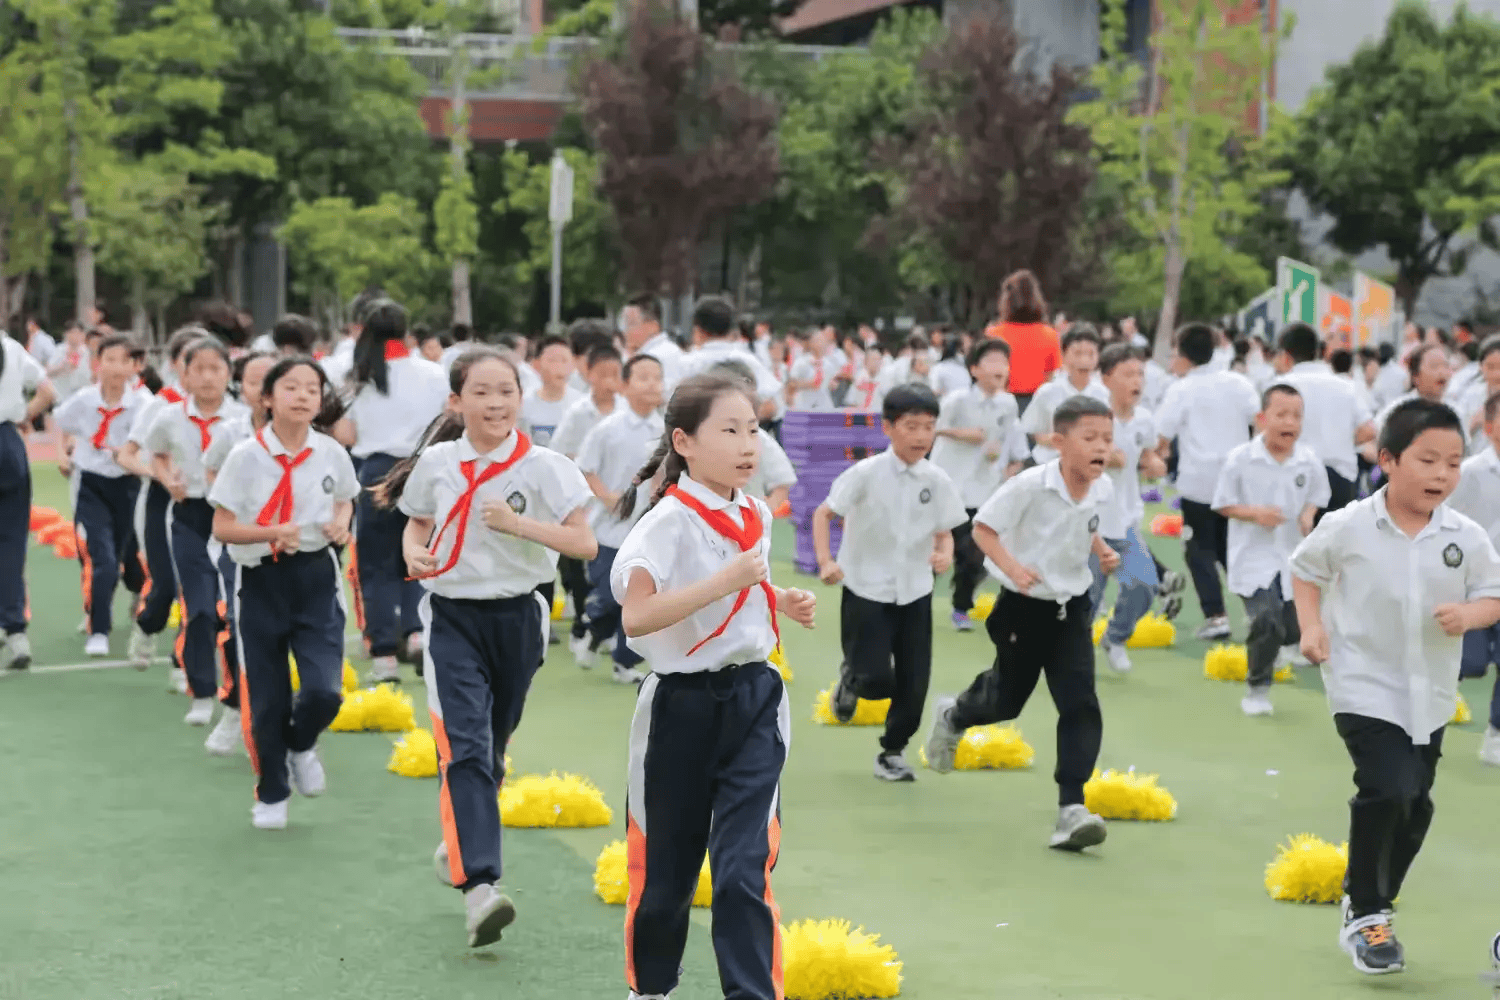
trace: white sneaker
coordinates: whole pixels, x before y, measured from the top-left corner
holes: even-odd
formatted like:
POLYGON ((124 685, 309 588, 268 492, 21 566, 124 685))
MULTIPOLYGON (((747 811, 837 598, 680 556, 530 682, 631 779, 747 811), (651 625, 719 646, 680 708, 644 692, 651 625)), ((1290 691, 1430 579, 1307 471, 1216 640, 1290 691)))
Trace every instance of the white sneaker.
POLYGON ((587 670, 593 669, 596 664, 596 654, 591 648, 591 637, 586 634, 583 636, 570 639, 569 647, 579 668, 587 670))
POLYGON ((24 632, 17 632, 9 635, 0 651, 3 655, 5 669, 14 670, 24 670, 30 667, 32 658, 28 635, 24 632))
POLYGON ((956 705, 956 697, 940 697, 934 700, 932 725, 925 748, 929 768, 938 773, 947 773, 953 771, 957 747, 963 736, 963 730, 954 727, 949 720, 949 713, 956 705))
POLYGON ((282 830, 286 828, 288 823, 288 810, 289 798, 276 803, 268 804, 257 801, 252 805, 252 824, 256 829, 271 830, 282 830))
POLYGON ((189 710, 184 718, 184 722, 191 726, 206 726, 213 721, 213 713, 215 701, 213 698, 193 698, 189 710))
POLYGON ((1077 851, 1100 844, 1107 838, 1107 828, 1102 818, 1092 813, 1082 803, 1061 807, 1056 827, 1049 840, 1049 847, 1064 850, 1077 851))
POLYGON ((147 668, 152 664, 155 654, 155 637, 147 634, 137 626, 133 626, 129 642, 127 656, 130 662, 136 669, 143 670, 147 668))
POLYGON ((226 707, 220 717, 218 722, 205 741, 204 746, 208 753, 215 756, 226 757, 234 756, 246 750, 241 725, 241 716, 239 710, 226 707))
POLYGON ((399 683, 401 679, 398 660, 393 656, 374 657, 368 676, 369 682, 373 685, 389 682, 399 683))
POLYGON ((94 658, 101 658, 109 656, 109 636, 105 634, 92 634, 86 641, 84 647, 85 655, 94 658))
POLYGON ((291 785, 297 792, 305 797, 318 797, 326 792, 326 775, 315 747, 303 752, 289 752, 288 759, 291 785))
POLYGON ((1479 758, 1482 763, 1491 766, 1500 767, 1500 731, 1490 725, 1483 737, 1479 752, 1479 758))
POLYGON ((1241 708, 1243 713, 1248 716, 1270 716, 1274 714, 1274 707, 1270 699, 1268 690, 1264 688, 1251 688, 1241 702, 1241 708))
POLYGON ((489 883, 482 883, 465 892, 464 896, 467 918, 468 943, 470 947, 482 947, 500 941, 503 929, 515 919, 515 909, 511 900, 489 883))
POLYGON ((1212 640, 1227 639, 1231 637, 1232 631, 1228 618, 1224 614, 1207 619, 1204 623, 1196 632, 1196 637, 1201 640, 1212 640))
POLYGON ((1117 673, 1123 674, 1131 672, 1132 664, 1124 645, 1111 642, 1105 637, 1101 637, 1100 644, 1101 649, 1105 652, 1108 665, 1117 673))
POLYGON ((189 690, 184 670, 172 663, 169 667, 168 683, 166 690, 171 693, 180 694, 187 694, 189 690))
POLYGON ((638 994, 633 991, 629 992, 627 1000, 671 1000, 670 994, 652 994, 648 995, 638 994))
POLYGON ((77 627, 77 632, 81 635, 90 635, 90 617, 86 612, 77 627))
POLYGON ((1311 666, 1310 662, 1301 654, 1299 645, 1289 645, 1281 647, 1280 656, 1281 662, 1287 663, 1295 667, 1301 668, 1311 666))
POLYGON ((438 880, 442 883, 449 886, 453 885, 450 867, 448 848, 445 841, 440 841, 434 853, 433 858, 434 867, 438 880))
POLYGON ((634 667, 627 667, 617 663, 613 667, 613 680, 617 683, 624 685, 631 685, 638 684, 645 678, 646 674, 634 667))

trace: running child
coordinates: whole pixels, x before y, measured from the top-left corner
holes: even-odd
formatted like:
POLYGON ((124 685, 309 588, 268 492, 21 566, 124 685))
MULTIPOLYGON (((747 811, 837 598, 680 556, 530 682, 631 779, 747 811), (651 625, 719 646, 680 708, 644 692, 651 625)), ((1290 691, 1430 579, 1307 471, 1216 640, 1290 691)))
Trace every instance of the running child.
POLYGON ((575 370, 568 342, 560 337, 548 334, 536 342, 532 365, 541 376, 542 384, 523 399, 519 425, 537 447, 550 447, 564 415, 572 404, 584 395, 571 387, 568 381, 575 370))
POLYGON ((497 797, 504 775, 504 750, 520 719, 531 680, 542 661, 548 616, 534 589, 553 575, 552 550, 585 560, 595 555, 595 544, 585 516, 589 489, 574 465, 555 451, 534 446, 516 426, 523 399, 516 363, 496 350, 475 346, 456 359, 450 373, 451 396, 445 412, 427 428, 411 458, 396 465, 377 491, 377 503, 398 503, 409 520, 404 539, 407 568, 428 592, 421 605, 424 634, 424 678, 439 756, 442 841, 434 855, 439 878, 464 892, 469 946, 480 947, 496 942, 515 915, 514 903, 496 888, 502 876, 500 820, 497 797))
POLYGON ((584 438, 601 420, 613 414, 624 403, 620 393, 623 387, 621 354, 613 345, 605 344, 591 348, 586 363, 586 379, 589 393, 575 399, 565 412, 554 436, 552 448, 570 458, 575 458, 580 451, 584 438))
POLYGON ((1336 728, 1353 762, 1356 793, 1351 802, 1343 918, 1339 941, 1357 970, 1375 975, 1404 969, 1404 952, 1391 927, 1394 904, 1433 819, 1432 788, 1447 722, 1454 714, 1463 635, 1500 621, 1500 560, 1483 527, 1444 504, 1458 484, 1465 444, 1459 417, 1448 405, 1413 399, 1393 408, 1381 431, 1379 459, 1387 484, 1374 494, 1326 517, 1294 551, 1291 567, 1303 655, 1323 667, 1324 685, 1336 728))
POLYGON ((30 425, 51 407, 56 397, 45 371, 20 342, 0 335, 0 627, 4 633, 4 642, 0 649, 0 669, 20 670, 30 667, 31 653, 27 631, 29 614, 24 566, 30 542, 29 522, 32 499, 32 481, 29 457, 19 428, 30 425))
POLYGON ((1058 454, 1055 444, 1056 433, 1052 429, 1054 411, 1063 403, 1079 393, 1108 404, 1109 394, 1098 378, 1097 371, 1102 340, 1094 327, 1086 322, 1073 325, 1062 337, 1061 344, 1063 366, 1060 372, 1037 390, 1022 417, 1022 429, 1035 440, 1031 458, 1039 465, 1055 460, 1058 454))
POLYGON ((1260 434, 1229 452, 1219 476, 1212 505, 1214 511, 1228 519, 1228 588, 1243 599, 1249 624, 1246 642, 1248 691, 1241 702, 1242 711, 1251 717, 1274 714, 1270 697, 1278 651, 1300 642, 1288 563, 1294 550, 1313 527, 1319 510, 1330 506, 1330 476, 1319 454, 1302 441, 1304 398, 1297 389, 1287 383, 1274 383, 1264 392, 1262 410, 1256 419, 1260 434))
POLYGON ((986 567, 1003 588, 985 625, 996 648, 995 663, 956 698, 938 697, 926 750, 930 768, 940 773, 951 772, 959 743, 968 727, 1017 719, 1043 673, 1058 713, 1056 781, 1059 787, 1059 819, 1048 843, 1055 848, 1077 851, 1105 841, 1105 823, 1084 806, 1084 784, 1091 778, 1101 745, 1102 719, 1095 688, 1090 592, 1092 551, 1106 574, 1119 567, 1119 557, 1098 534, 1101 512, 1111 499, 1112 487, 1105 473, 1113 441, 1113 414, 1106 403, 1081 395, 1058 405, 1052 420, 1060 458, 1012 477, 979 509, 974 521, 974 539, 987 558, 986 567))
MULTIPOLYGON (((1500 546, 1500 454, 1500 390, 1489 396, 1481 410, 1484 418, 1483 430, 1489 446, 1464 461, 1461 478, 1448 503, 1452 509, 1472 519, 1485 528, 1493 545, 1500 546)), ((1500 667, 1500 624, 1473 629, 1465 633, 1461 661, 1460 677, 1483 677, 1491 663, 1500 667)), ((1478 754, 1484 764, 1500 768, 1500 668, 1490 704, 1489 723, 1478 754)))
POLYGON ((620 500, 621 510, 635 510, 639 485, 658 481, 650 506, 619 550, 607 585, 620 603, 630 643, 651 662, 653 671, 640 686, 629 744, 627 839, 631 876, 625 928, 626 974, 632 1000, 664 1000, 678 985, 691 903, 706 849, 714 882, 713 938, 724 995, 771 999, 783 994, 779 913, 769 884, 780 846, 779 779, 791 737, 790 706, 780 674, 765 661, 779 644, 776 610, 810 629, 817 599, 805 591, 775 588, 769 579, 770 511, 741 488, 755 470, 758 444, 756 400, 741 381, 709 374, 683 381, 667 405, 661 442, 620 500))
POLYGON ((821 411, 833 409, 831 386, 841 364, 831 353, 833 335, 832 328, 823 328, 812 332, 807 338, 805 348, 788 369, 784 392, 788 408, 792 410, 821 411))
POLYGON ((912 383, 892 389, 883 403, 882 426, 891 446, 843 471, 833 483, 827 499, 813 513, 813 536, 821 580, 830 586, 842 583, 841 632, 843 659, 839 681, 831 697, 831 711, 841 723, 852 719, 859 699, 891 701, 885 729, 874 764, 874 776, 890 782, 912 782, 916 777, 903 752, 919 728, 931 675, 933 577, 950 569, 953 561, 953 529, 967 522, 959 491, 943 469, 925 457, 932 447, 939 410, 938 398, 925 386, 912 383), (843 519, 844 529, 836 562, 830 549, 830 521, 835 515, 843 519))

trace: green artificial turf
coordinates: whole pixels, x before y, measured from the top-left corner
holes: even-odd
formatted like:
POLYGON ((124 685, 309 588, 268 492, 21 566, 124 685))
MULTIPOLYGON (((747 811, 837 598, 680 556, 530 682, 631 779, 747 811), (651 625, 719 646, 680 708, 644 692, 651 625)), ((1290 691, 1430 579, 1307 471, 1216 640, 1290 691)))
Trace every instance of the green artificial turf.
MULTIPOLYGON (((919 1000, 1329 998, 1373 996, 1482 997, 1488 938, 1500 928, 1494 831, 1500 828, 1500 775, 1475 759, 1490 682, 1464 682, 1477 722, 1451 731, 1437 786, 1438 817, 1402 897, 1399 927, 1411 965, 1403 976, 1364 980, 1336 947, 1336 909, 1271 902, 1262 886, 1264 867, 1286 836, 1304 831, 1343 840, 1350 768, 1310 669, 1275 690, 1276 717, 1250 721, 1239 714, 1240 687, 1202 679, 1204 644, 1182 637, 1174 649, 1135 652, 1136 671, 1124 679, 1100 672, 1106 734, 1100 766, 1156 772, 1181 805, 1177 820, 1164 824, 1111 823, 1108 843, 1080 857, 1044 848, 1055 813, 1051 705, 1042 688, 1018 724, 1038 753, 1029 771, 920 776, 915 785, 889 786, 871 777, 877 730, 824 728, 809 721, 816 692, 833 680, 837 658, 837 592, 812 584, 822 600, 818 630, 786 629, 795 727, 783 793, 783 853, 774 884, 785 921, 838 916, 882 935, 905 963, 902 996, 919 1000)), ((575 667, 563 647, 553 647, 510 751, 519 772, 577 771, 597 782, 616 815, 609 829, 505 832, 507 880, 520 916, 499 947, 475 954, 464 948, 461 899, 433 878, 430 856, 438 838, 435 781, 404 779, 384 771, 393 735, 329 734, 323 742, 330 792, 320 801, 293 800, 290 830, 270 834, 251 829, 249 763, 205 756, 201 731, 182 726, 183 698, 165 693, 166 669, 39 672, 0 679, 0 756, 6 774, 0 820, 0 998, 22 1000, 501 997, 529 1000, 624 998, 621 911, 592 896, 592 863, 602 845, 623 835, 624 748, 633 692, 575 667)), ((34 548, 29 570, 38 666, 79 663, 77 568, 34 548)), ((936 635, 933 693, 959 690, 990 657, 984 634, 954 635, 942 613, 936 635)), ((696 911, 679 1000, 720 997, 704 911, 696 911)), ((38 470, 38 502, 64 508, 66 493, 51 468, 38 470)), ((789 579, 787 526, 779 525, 777 578, 789 579)), ((1179 542, 1157 540, 1158 555, 1177 566, 1179 542)), ((1200 620, 1190 608, 1178 625, 1186 637, 1200 620)), ((423 692, 406 675, 423 723, 423 692)))

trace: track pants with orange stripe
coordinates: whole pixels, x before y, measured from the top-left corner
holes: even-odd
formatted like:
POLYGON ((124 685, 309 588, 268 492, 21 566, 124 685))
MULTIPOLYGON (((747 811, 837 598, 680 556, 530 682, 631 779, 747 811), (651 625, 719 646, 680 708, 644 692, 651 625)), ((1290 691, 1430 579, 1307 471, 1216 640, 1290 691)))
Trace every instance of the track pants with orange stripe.
POLYGON ((112 607, 114 592, 122 577, 127 589, 138 594, 146 581, 134 544, 134 512, 140 481, 134 476, 109 477, 77 469, 79 479, 74 518, 80 543, 79 550, 90 635, 108 635, 112 628, 112 607))
POLYGON ((630 734, 627 834, 630 885, 625 926, 626 970, 629 989, 643 996, 666 995, 677 987, 689 924, 689 912, 706 850, 713 880, 712 935, 725 1000, 780 1000, 784 997, 779 913, 771 889, 771 876, 780 850, 779 780, 790 740, 790 707, 779 672, 763 662, 726 667, 712 673, 650 674, 641 685, 630 734))
POLYGON ((219 577, 217 567, 207 551, 212 533, 213 507, 203 498, 189 498, 172 505, 169 516, 169 536, 174 569, 181 595, 183 611, 183 631, 180 654, 190 693, 194 699, 213 698, 217 689, 217 639, 222 627, 219 610, 219 577))
POLYGON ((30 542, 29 518, 32 501, 32 480, 26 447, 15 424, 0 420, 0 636, 26 632, 29 617, 25 576, 25 563, 30 542))
POLYGON ((217 563, 221 586, 220 597, 223 628, 218 637, 221 671, 221 683, 217 693, 220 701, 226 708, 241 709, 239 654, 236 632, 236 592, 238 571, 227 546, 222 549, 217 563))
POLYGON ((419 606, 424 628, 424 678, 439 756, 440 818, 454 887, 465 890, 481 884, 498 882, 502 876, 501 829, 497 797, 504 774, 504 751, 520 719, 531 681, 541 663, 546 643, 546 622, 537 593, 506 598, 465 600, 430 594, 419 606))
POLYGON ((346 613, 340 588, 341 570, 334 551, 327 549, 286 554, 254 566, 238 566, 235 591, 236 630, 241 668, 242 722, 249 719, 247 747, 258 776, 257 800, 270 804, 289 798, 287 753, 308 751, 338 713, 342 701, 341 684, 346 613), (295 697, 291 690, 289 654, 296 657, 302 687, 295 697))
POLYGON ((169 619, 171 606, 178 595, 178 591, 168 535, 168 512, 173 502, 165 489, 154 478, 146 484, 142 526, 138 546, 144 553, 151 585, 135 622, 145 634, 155 636, 166 629, 169 619))

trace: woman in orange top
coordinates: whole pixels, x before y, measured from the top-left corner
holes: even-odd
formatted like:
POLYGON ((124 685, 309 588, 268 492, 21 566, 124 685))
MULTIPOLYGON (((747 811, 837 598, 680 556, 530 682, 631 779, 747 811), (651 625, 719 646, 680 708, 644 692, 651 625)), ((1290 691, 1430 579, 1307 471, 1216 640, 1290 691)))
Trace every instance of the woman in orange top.
POLYGON ((1000 320, 986 329, 986 336, 1005 341, 1011 348, 1011 369, 1008 391, 1016 398, 1020 412, 1024 413, 1033 395, 1061 366, 1061 353, 1057 331, 1045 323, 1048 307, 1033 273, 1025 269, 1012 273, 1003 283, 999 298, 1000 320))

